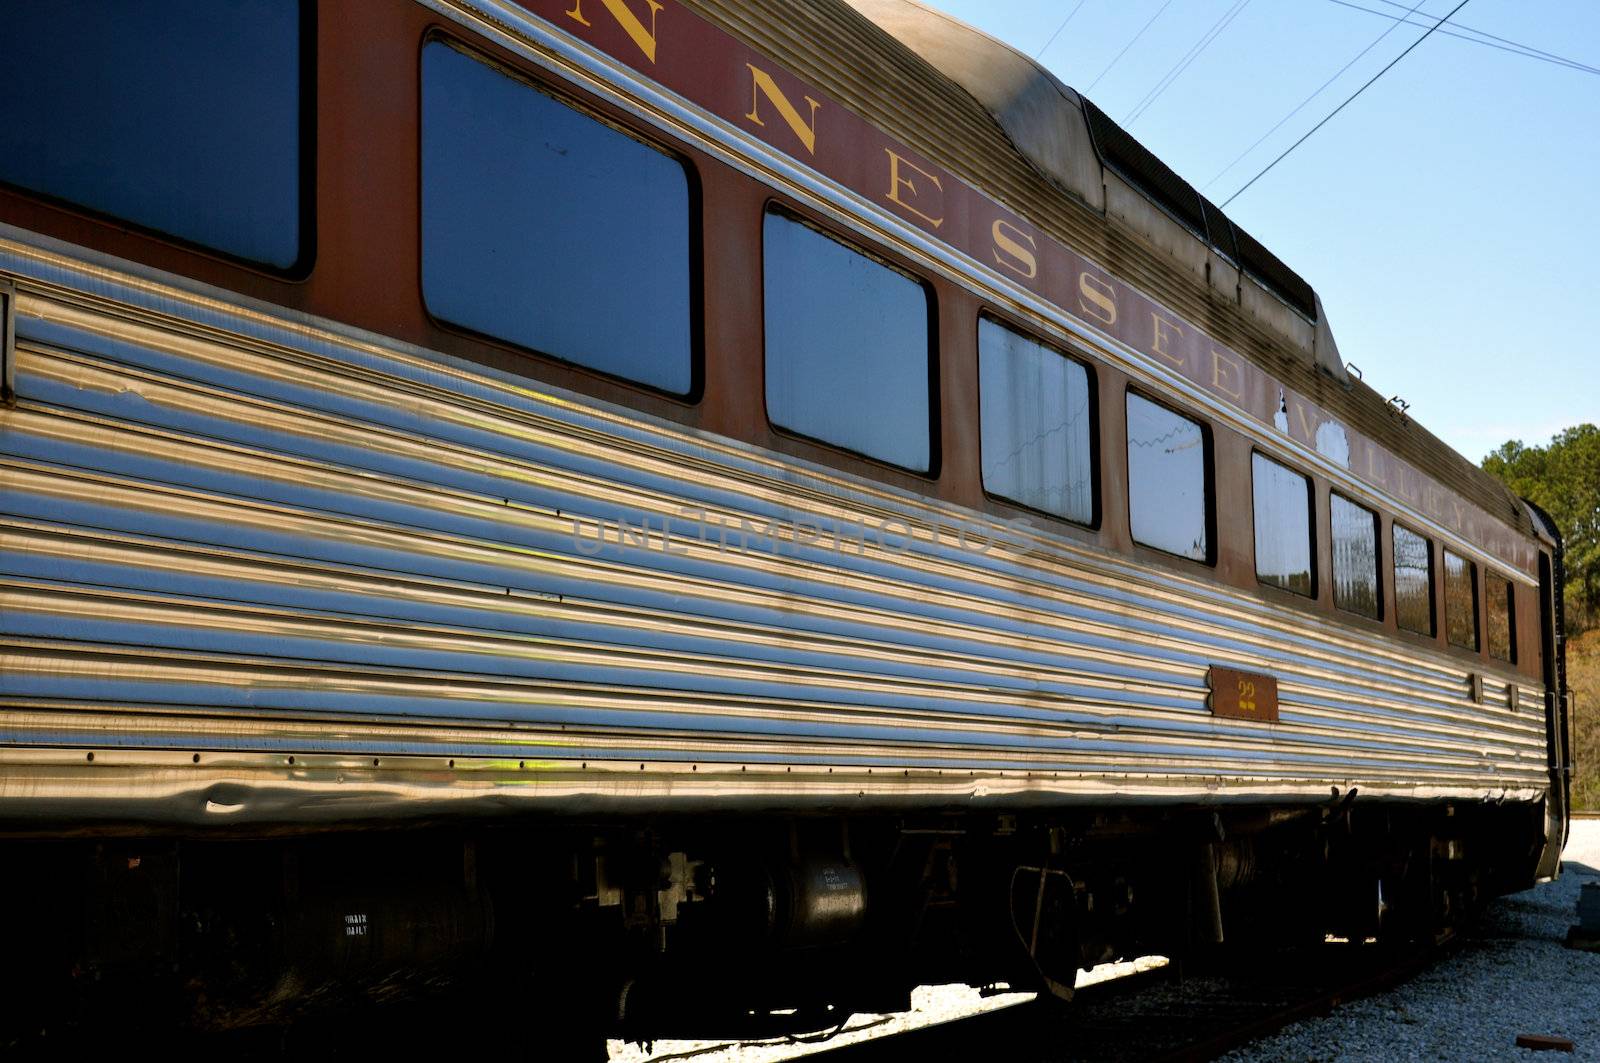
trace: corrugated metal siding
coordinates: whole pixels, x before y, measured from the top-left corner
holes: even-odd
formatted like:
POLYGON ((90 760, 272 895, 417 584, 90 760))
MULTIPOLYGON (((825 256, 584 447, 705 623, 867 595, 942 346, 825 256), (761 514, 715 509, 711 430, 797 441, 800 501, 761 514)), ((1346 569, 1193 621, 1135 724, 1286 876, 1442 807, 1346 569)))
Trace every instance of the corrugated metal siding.
MULTIPOLYGON (((1008 788, 1037 797, 1325 791, 1330 782, 1404 795, 1534 793, 1546 784, 1540 719, 1470 702, 1467 675, 1455 663, 1307 619, 1243 596, 1045 538, 981 551, 926 534, 860 546, 727 550, 680 518, 671 548, 595 549, 592 526, 575 539, 573 514, 631 522, 697 509, 724 525, 802 520, 820 526, 981 525, 981 518, 429 356, 327 335, 148 286, 140 292, 100 278, 95 296, 23 282, 17 325, 17 405, 0 416, 0 759, 22 764, 31 748, 203 752, 195 773, 216 771, 216 757, 299 754, 484 758, 483 767, 525 757, 558 774, 578 762, 652 762, 649 770, 576 788, 649 801, 686 788, 662 780, 684 770, 723 772, 701 796, 739 793, 741 772, 757 767, 768 803, 782 805, 845 773, 856 796, 903 791, 948 769, 978 781, 929 787, 954 799, 1008 788), (1205 668, 1218 661, 1280 678, 1281 726, 1215 719, 1205 709, 1205 668)), ((37 792, 68 793, 109 762, 48 767, 49 783, 6 769, 0 799, 13 813, 37 792)), ((450 777, 448 790, 487 786, 515 797, 561 796, 569 789, 450 777)), ((145 779, 146 787, 183 786, 169 765, 145 779)))

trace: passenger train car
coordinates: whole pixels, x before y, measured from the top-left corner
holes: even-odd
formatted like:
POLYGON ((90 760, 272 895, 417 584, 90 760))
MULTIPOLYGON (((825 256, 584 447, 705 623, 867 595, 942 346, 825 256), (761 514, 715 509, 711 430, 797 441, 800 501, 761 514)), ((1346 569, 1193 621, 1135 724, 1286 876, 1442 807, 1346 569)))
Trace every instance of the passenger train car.
POLYGON ((912 986, 952 980, 1069 995, 1077 969, 1120 955, 1196 955, 1327 935, 1429 935, 1484 898, 1557 874, 1568 814, 1559 537, 1548 519, 1440 443, 1346 367, 1314 289, 1097 109, 1022 54, 909 0, 172 0, 159 6, 61 0, 9 10, 0 56, 16 90, 0 138, 5 403, 0 412, 0 801, 8 941, 2 1036, 170 1025, 221 1028, 290 1022, 320 1006, 466 985, 557 1005, 575 1057, 601 1038, 825 1029, 853 1011, 905 1008, 912 986))

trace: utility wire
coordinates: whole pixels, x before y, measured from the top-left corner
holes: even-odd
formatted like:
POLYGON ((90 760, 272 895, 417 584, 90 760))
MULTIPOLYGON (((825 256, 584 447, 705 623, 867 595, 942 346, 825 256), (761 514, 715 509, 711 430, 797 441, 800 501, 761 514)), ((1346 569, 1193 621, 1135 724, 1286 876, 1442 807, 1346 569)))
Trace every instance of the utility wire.
POLYGON ((1447 14, 1380 70, 1332 111, 1236 191, 1221 204, 1222 209, 1226 207, 1314 134, 1438 29, 1471 0, 1461 0, 1447 14))
POLYGON ((1088 0, 1078 0, 1078 2, 1034 55, 1035 60, 1039 59, 1056 39, 1088 0))
POLYGON ((1227 27, 1251 0, 1237 0, 1190 49, 1123 119, 1124 126, 1130 125, 1145 113, 1227 27))
POLYGON ((1166 0, 1163 4, 1116 55, 1088 86, 1085 90, 1085 94, 1093 89, 1125 55, 1172 3, 1174 0, 1166 0))
MULTIPOLYGON (((1456 23, 1455 28, 1442 29, 1440 33, 1475 44, 1591 74, 1600 75, 1600 68, 1589 64, 1456 23)), ((1413 21, 1407 16, 1398 16, 1346 0, 1328 0, 1340 6, 1411 25, 1426 27, 1434 23, 1424 21, 1413 21)), ((1404 7, 1390 0, 1379 0, 1393 7, 1404 7)), ((1431 18, 1424 13, 1423 18, 1431 18)))
MULTIPOLYGON (((1256 140, 1240 153, 1202 187, 1202 192, 1212 186, 1274 133, 1318 96, 1390 34, 1401 25, 1401 21, 1394 21, 1379 35, 1256 140)), ((1410 11, 1415 12, 1427 0, 1416 0, 1410 11)))
MULTIPOLYGON (((1442 30, 1447 35, 1461 36, 1465 32, 1516 47, 1530 53, 1580 66, 1586 65, 1542 50, 1459 23, 1455 23, 1453 28, 1442 30)), ((1394 8, 1402 8, 1405 6, 1392 0, 1377 0, 1386 6, 1394 8)), ((1435 18, 1424 13, 1423 18, 1435 18)), ((1392 19, 1397 16, 1386 15, 1392 19)), ((1412 23, 1420 26, 1424 23, 1412 23)))

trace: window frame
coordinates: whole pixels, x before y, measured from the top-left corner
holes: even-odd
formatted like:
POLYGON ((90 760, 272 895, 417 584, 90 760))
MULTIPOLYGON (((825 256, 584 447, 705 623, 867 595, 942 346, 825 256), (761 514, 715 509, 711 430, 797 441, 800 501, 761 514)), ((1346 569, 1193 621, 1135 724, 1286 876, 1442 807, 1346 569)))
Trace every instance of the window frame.
POLYGON ((1314 477, 1254 445, 1250 452, 1252 563, 1258 586, 1292 595, 1297 599, 1316 602, 1320 597, 1320 573, 1318 564, 1317 509, 1317 490, 1314 477), (1260 571, 1257 535, 1259 524, 1255 501, 1256 473, 1255 461, 1257 457, 1299 477, 1305 481, 1307 497, 1307 534, 1309 558, 1310 591, 1304 593, 1264 580, 1260 571))
POLYGON ((1509 657, 1502 657, 1494 653, 1486 627, 1481 633, 1484 651, 1491 660, 1515 667, 1519 661, 1516 610, 1517 593, 1515 581, 1492 569, 1486 569, 1483 579, 1483 599, 1484 605, 1483 618, 1488 619, 1490 584, 1497 581, 1505 586, 1506 604, 1507 633, 1509 657))
POLYGON ((1442 545, 1444 604, 1445 613, 1444 632, 1446 644, 1452 648, 1476 654, 1485 653, 1486 641, 1483 626, 1483 610, 1480 604, 1481 581, 1477 562, 1442 545), (1468 645, 1455 641, 1451 634, 1450 585, 1451 581, 1449 567, 1451 557, 1466 565, 1469 582, 1469 599, 1471 603, 1474 644, 1468 645))
POLYGON ((1394 597, 1395 628, 1400 633, 1438 642, 1440 635, 1440 613, 1439 602, 1440 576, 1434 563, 1434 540, 1399 519, 1391 519, 1391 562, 1390 566, 1391 590, 1394 597), (1398 570, 1399 552, 1394 547, 1394 529, 1401 529, 1422 540, 1427 545, 1428 569, 1428 597, 1430 616, 1430 629, 1426 632, 1420 632, 1401 623, 1402 612, 1399 602, 1399 589, 1398 570))
POLYGON ((705 273, 704 190, 698 167, 682 145, 657 134, 654 129, 638 128, 606 113, 579 97, 568 83, 516 65, 455 33, 436 27, 424 34, 413 57, 417 74, 416 127, 417 139, 416 238, 418 302, 429 324, 437 329, 514 354, 670 401, 684 409, 697 408, 705 397, 705 273), (470 328, 437 315, 429 305, 423 278, 425 248, 423 244, 424 189, 422 185, 424 57, 428 45, 441 42, 473 60, 495 69, 586 118, 607 127, 678 163, 685 175, 688 206, 688 279, 690 384, 687 392, 676 392, 470 328))
POLYGON ((61 197, 0 181, 0 191, 66 214, 273 279, 291 282, 304 282, 315 268, 318 248, 317 230, 318 116, 319 106, 317 41, 319 0, 297 0, 299 66, 298 77, 298 135, 297 216, 298 253, 295 260, 285 268, 235 254, 226 250, 157 229, 143 223, 61 197))
MULTIPOLYGON (((1380 509, 1367 506, 1345 493, 1330 487, 1328 513, 1329 583, 1329 601, 1337 612, 1365 622, 1383 625, 1388 617, 1384 588, 1383 514, 1380 509), (1376 616, 1369 616, 1340 605, 1338 591, 1338 577, 1335 559, 1336 542, 1333 525, 1333 501, 1336 497, 1346 504, 1358 508, 1371 516, 1374 529, 1374 568, 1376 616)), ((1391 554, 1393 552, 1391 535, 1391 554)))
POLYGON ((1152 551, 1164 557, 1215 569, 1219 555, 1216 503, 1216 466, 1213 428, 1208 420, 1187 412, 1181 407, 1156 395, 1151 391, 1131 381, 1124 388, 1122 448, 1125 462, 1128 446, 1127 413, 1129 397, 1136 396, 1198 426, 1201 430, 1204 472, 1204 503, 1207 547, 1204 559, 1176 553, 1140 540, 1133 526, 1132 506, 1134 493, 1132 463, 1128 462, 1125 468, 1127 487, 1125 494, 1124 507, 1130 541, 1138 548, 1152 551))
POLYGON ((1103 479, 1099 376, 1093 361, 1070 351, 1066 345, 1046 340, 1035 331, 1024 327, 989 307, 983 305, 975 316, 973 330, 978 402, 978 476, 980 491, 987 500, 1024 512, 1039 515, 1075 528, 1091 531, 1100 531, 1103 521, 1102 483, 1103 479), (1090 521, 1086 523, 1046 510, 1040 509, 990 490, 984 475, 983 454, 983 415, 981 326, 984 319, 1034 342, 1082 368, 1086 372, 1088 394, 1090 485, 1090 521))
POLYGON ((759 388, 763 423, 774 435, 824 449, 829 453, 868 463, 872 467, 929 482, 939 481, 943 470, 942 428, 943 424, 940 328, 940 307, 937 287, 910 264, 873 245, 865 245, 859 237, 776 195, 764 198, 758 216, 761 280, 756 292, 761 307, 759 337, 759 388), (929 464, 927 471, 910 468, 776 423, 768 402, 768 331, 765 274, 767 260, 766 219, 771 213, 788 219, 914 282, 924 293, 927 307, 928 361, 929 464))

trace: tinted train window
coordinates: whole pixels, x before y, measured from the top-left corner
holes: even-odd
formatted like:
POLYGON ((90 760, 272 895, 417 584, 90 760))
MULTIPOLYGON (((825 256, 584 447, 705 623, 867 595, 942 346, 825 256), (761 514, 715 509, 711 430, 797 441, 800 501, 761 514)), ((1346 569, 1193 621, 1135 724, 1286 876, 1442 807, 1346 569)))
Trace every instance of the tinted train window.
POLYGON ((690 180, 682 162, 445 43, 433 41, 424 48, 422 64, 422 286, 428 310, 445 322, 670 393, 689 394, 694 386, 690 180))
POLYGON ((1486 633, 1489 653, 1495 658, 1508 662, 1515 662, 1514 618, 1514 594, 1511 582, 1489 574, 1486 578, 1485 594, 1486 606, 1486 633))
POLYGON ((985 490, 1026 506, 1088 525, 1094 518, 1094 470, 1091 426, 1093 406, 1088 370, 1059 352, 987 318, 979 320, 979 345, 982 477, 985 490))
POLYGON ((242 259, 287 270, 302 257, 302 211, 310 153, 303 151, 301 4, 296 0, 168 0, 160 4, 104 0, 50 0, 6 5, 0 54, 13 99, 0 126, 0 180, 242 259))
POLYGON ((1252 454, 1252 470, 1256 571, 1261 582, 1308 596, 1314 596, 1311 483, 1308 478, 1260 454, 1252 454))
POLYGON ((1429 540, 1395 523, 1393 527, 1393 536, 1396 618, 1398 625, 1403 629, 1430 636, 1434 634, 1434 616, 1432 586, 1431 551, 1429 540))
POLYGON ((1206 435, 1202 425, 1130 392, 1127 401, 1130 524, 1135 541, 1194 560, 1209 560, 1209 459, 1206 435))
POLYGON ((921 282, 789 216, 769 211, 764 224, 765 390, 768 414, 775 425, 915 472, 932 470, 931 297, 921 282))
POLYGON ((1448 640, 1453 645, 1472 650, 1478 649, 1476 589, 1476 565, 1446 549, 1444 553, 1445 582, 1446 631, 1448 640))
POLYGON ((1379 574, 1379 520, 1377 514, 1335 493, 1330 495, 1330 512, 1334 603, 1340 608, 1375 620, 1381 617, 1381 592, 1379 574))

